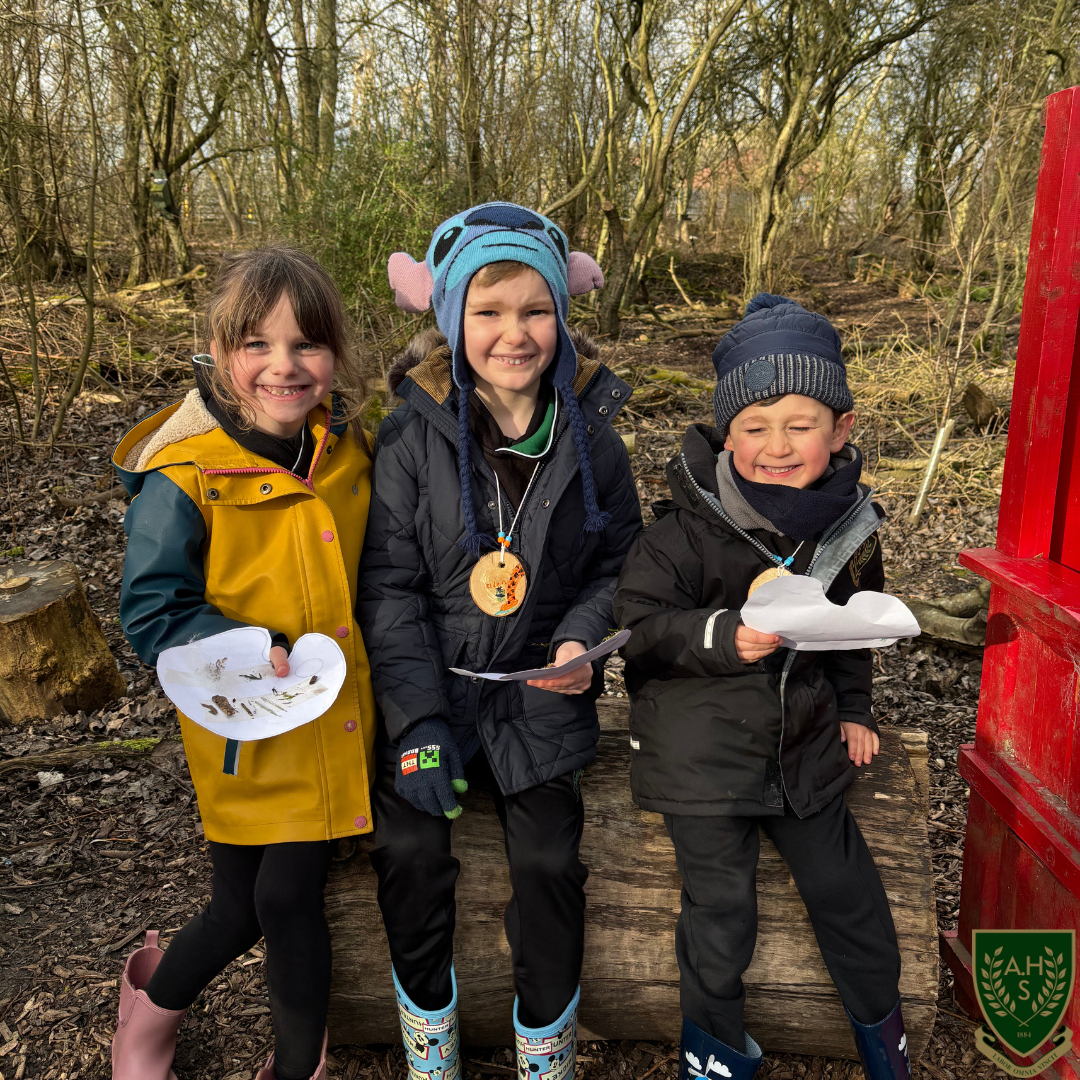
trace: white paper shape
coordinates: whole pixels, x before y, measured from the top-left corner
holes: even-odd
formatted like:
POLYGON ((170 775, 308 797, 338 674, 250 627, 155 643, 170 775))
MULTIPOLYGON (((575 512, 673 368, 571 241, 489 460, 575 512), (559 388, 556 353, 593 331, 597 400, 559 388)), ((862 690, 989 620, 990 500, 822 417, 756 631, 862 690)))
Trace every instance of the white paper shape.
POLYGON ((448 670, 463 676, 503 682, 558 678, 611 653, 626 643, 631 635, 631 630, 621 630, 598 645, 568 662, 557 667, 545 667, 502 674, 496 673, 475 673, 464 669, 452 667, 448 670))
POLYGON ((310 722, 325 713, 334 702, 345 680, 346 664, 342 650, 333 639, 318 633, 305 634, 295 643, 289 657, 290 675, 278 679, 268 661, 272 640, 266 628, 241 627, 161 652, 156 669, 164 692, 181 713, 218 735, 244 742, 268 738, 310 722))
POLYGON ((921 632, 918 622, 908 608, 897 597, 872 591, 856 592, 843 607, 828 601, 821 580, 804 576, 785 576, 766 582, 754 591, 742 608, 741 617, 745 625, 760 632, 780 635, 784 646, 800 651, 844 650, 887 646, 902 638, 918 637, 921 632))

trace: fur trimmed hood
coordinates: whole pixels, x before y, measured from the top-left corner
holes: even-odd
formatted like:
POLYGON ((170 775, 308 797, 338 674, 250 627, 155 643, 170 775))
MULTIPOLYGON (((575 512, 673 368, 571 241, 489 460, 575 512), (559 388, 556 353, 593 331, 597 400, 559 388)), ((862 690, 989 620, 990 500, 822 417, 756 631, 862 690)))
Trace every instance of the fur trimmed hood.
POLYGON ((153 458, 167 446, 210 431, 221 426, 208 410, 197 389, 192 389, 185 397, 179 407, 161 426, 152 429, 127 451, 121 465, 128 472, 141 472, 148 469, 153 458))
MULTIPOLYGON (((444 351, 448 371, 451 357, 448 343, 444 334, 436 328, 429 328, 416 335, 401 354, 396 357, 387 373, 387 382, 390 392, 396 395, 401 383, 411 370, 440 350, 444 351)), ((580 368, 582 361, 599 361, 601 357, 601 347, 592 337, 574 328, 568 328, 569 336, 578 355, 580 368)))

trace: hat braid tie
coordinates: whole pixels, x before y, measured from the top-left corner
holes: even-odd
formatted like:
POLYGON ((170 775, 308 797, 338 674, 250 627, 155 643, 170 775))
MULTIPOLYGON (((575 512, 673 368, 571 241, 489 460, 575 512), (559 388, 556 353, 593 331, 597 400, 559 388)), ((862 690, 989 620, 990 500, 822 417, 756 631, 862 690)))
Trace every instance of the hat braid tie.
POLYGON ((576 449, 580 472, 582 477, 585 508, 586 513, 583 533, 601 533, 611 521, 611 514, 600 510, 597 502, 594 478, 592 468, 590 436, 575 393, 572 386, 561 390, 576 449))
POLYGON ((470 460, 470 445, 471 435, 470 424, 469 397, 476 385, 470 380, 459 388, 458 405, 458 437, 459 477, 461 490, 462 508, 466 536, 458 543, 467 553, 478 559, 486 548, 493 548, 496 544, 490 536, 478 532, 473 501, 470 460))

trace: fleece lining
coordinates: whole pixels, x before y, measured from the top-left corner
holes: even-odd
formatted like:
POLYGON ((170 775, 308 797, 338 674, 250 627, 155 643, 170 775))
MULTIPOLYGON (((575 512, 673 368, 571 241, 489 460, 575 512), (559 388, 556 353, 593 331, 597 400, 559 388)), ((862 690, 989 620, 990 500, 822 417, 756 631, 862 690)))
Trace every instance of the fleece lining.
POLYGON ((220 427, 219 422, 210 414, 197 389, 191 389, 178 409, 162 426, 140 441, 129 451, 123 463, 123 469, 138 473, 148 469, 153 458, 168 446, 192 437, 201 435, 220 427))

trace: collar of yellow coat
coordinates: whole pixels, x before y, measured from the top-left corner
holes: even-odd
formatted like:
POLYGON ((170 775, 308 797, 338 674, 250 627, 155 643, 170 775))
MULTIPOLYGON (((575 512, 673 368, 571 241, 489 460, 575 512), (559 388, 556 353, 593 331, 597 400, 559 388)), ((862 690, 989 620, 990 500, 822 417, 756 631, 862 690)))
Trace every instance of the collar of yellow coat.
MULTIPOLYGON (((113 456, 113 464, 130 473, 146 472, 153 464, 190 463, 203 470, 267 467, 279 471, 279 467, 242 447, 224 432, 217 420, 209 413, 197 389, 193 389, 182 400, 156 412, 133 427, 118 444, 113 456)), ((319 447, 336 444, 337 436, 327 436, 327 424, 333 399, 328 396, 309 413, 307 422, 316 443, 317 450, 313 465, 317 462, 319 447)))
MULTIPOLYGON (((441 406, 452 393, 451 352, 446 344, 435 349, 421 362, 409 370, 407 377, 441 406)), ((601 365, 601 360, 585 358, 579 354, 577 370, 573 385, 574 393, 580 397, 601 365)))

